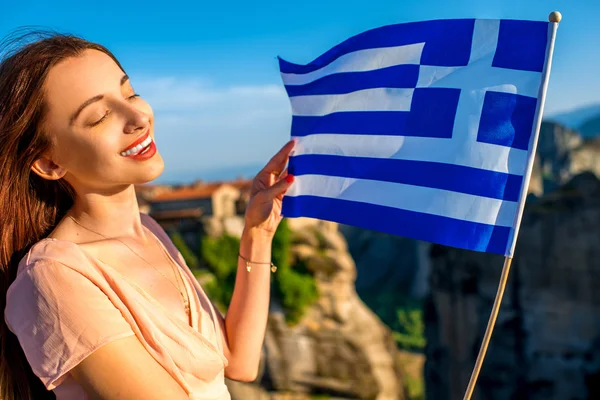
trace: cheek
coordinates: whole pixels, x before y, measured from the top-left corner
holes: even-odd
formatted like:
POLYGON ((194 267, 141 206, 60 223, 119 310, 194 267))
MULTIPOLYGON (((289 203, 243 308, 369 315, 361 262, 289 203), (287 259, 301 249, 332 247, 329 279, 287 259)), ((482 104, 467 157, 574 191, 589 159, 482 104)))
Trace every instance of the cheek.
POLYGON ((63 140, 57 152, 58 158, 63 160, 63 165, 75 173, 88 169, 94 169, 98 165, 105 165, 116 159, 120 143, 117 142, 118 135, 111 134, 110 132, 117 132, 118 127, 107 124, 106 127, 99 128, 98 131, 92 133, 88 132, 79 135, 68 140, 63 140))

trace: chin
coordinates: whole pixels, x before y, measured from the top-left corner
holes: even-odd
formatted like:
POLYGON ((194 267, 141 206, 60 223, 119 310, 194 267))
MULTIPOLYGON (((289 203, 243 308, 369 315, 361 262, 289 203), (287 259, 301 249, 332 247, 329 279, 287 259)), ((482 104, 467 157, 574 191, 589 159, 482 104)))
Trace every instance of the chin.
POLYGON ((141 166, 140 171, 140 176, 139 174, 134 184, 142 184, 150 182, 156 179, 163 173, 164 169, 164 162, 161 156, 157 152, 154 157, 146 163, 141 166))

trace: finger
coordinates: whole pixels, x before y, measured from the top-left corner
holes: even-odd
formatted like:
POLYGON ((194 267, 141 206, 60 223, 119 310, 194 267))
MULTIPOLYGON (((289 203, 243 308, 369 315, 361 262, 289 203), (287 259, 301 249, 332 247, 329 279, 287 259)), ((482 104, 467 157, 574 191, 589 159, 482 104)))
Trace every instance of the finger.
POLYGON ((289 174, 283 179, 281 179, 276 183, 264 191, 266 197, 270 199, 274 199, 286 192, 293 183, 294 181, 294 176, 289 174))
POLYGON ((271 186, 280 180, 285 178, 288 174, 288 168, 285 168, 283 172, 279 173, 272 173, 271 178, 270 176, 269 186, 271 186))
POLYGON ((288 168, 286 166, 285 169, 282 171, 275 171, 271 172, 271 176, 272 174, 276 179, 277 180, 284 178, 287 174, 287 172, 288 168))
POLYGON ((271 174, 280 174, 283 170, 288 160, 289 156, 295 145, 296 141, 295 139, 292 139, 283 146, 269 161, 265 166, 262 171, 271 174))

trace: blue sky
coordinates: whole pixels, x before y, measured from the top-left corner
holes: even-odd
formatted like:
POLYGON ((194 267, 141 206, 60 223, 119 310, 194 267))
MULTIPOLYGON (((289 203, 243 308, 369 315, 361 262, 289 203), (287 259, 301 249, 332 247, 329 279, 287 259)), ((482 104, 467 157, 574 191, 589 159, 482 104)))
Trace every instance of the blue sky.
POLYGON ((582 106, 600 102, 600 51, 597 44, 600 37, 600 0, 561 1, 557 0, 423 0, 399 1, 367 0, 279 2, 271 1, 183 2, 171 1, 159 6, 149 2, 105 1, 101 2, 31 1, 6 1, 0 14, 0 37, 18 27, 34 25, 76 34, 105 45, 117 55, 131 77, 136 91, 149 100, 156 113, 157 142, 167 165, 161 181, 217 177, 211 170, 220 170, 220 177, 241 172, 250 173, 269 158, 289 137, 290 110, 288 101, 282 89, 276 56, 298 63, 309 62, 334 45, 359 32, 382 25, 440 18, 508 18, 546 20, 551 11, 558 10, 564 15, 557 36, 552 70, 546 103, 546 115, 582 106))

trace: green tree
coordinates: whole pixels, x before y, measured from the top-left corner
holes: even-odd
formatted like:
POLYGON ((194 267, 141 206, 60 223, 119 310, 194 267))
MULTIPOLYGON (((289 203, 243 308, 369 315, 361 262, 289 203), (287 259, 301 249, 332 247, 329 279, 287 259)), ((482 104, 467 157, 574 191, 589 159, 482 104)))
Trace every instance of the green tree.
POLYGON ((318 299, 318 292, 314 277, 310 274, 301 273, 291 268, 280 270, 277 280, 277 292, 282 301, 282 305, 286 313, 286 321, 291 324, 299 322, 308 307, 318 299))
POLYGON ((290 265, 291 232, 288 224, 287 219, 283 219, 276 230, 272 243, 272 256, 273 262, 278 268, 285 269, 289 269, 290 265))
POLYGON ((187 265, 190 269, 194 269, 198 267, 199 263, 198 259, 194 253, 187 245, 185 241, 180 233, 176 231, 173 231, 168 234, 173 243, 182 255, 187 265))
POLYGON ((276 232, 273 241, 273 246, 272 251, 274 264, 278 267, 277 272, 273 281, 274 289, 274 293, 280 300, 285 311, 286 321, 291 324, 297 323, 302 317, 308 306, 318 299, 318 292, 314 277, 310 271, 301 262, 291 267, 290 262, 291 232, 286 219, 283 219, 276 232))
POLYGON ((239 238, 229 235, 224 235, 218 238, 214 238, 207 236, 203 236, 200 243, 201 257, 204 263, 215 278, 207 282, 204 286, 206 292, 210 299, 216 303, 222 308, 226 309, 232 299, 236 275, 240 242, 239 238))

